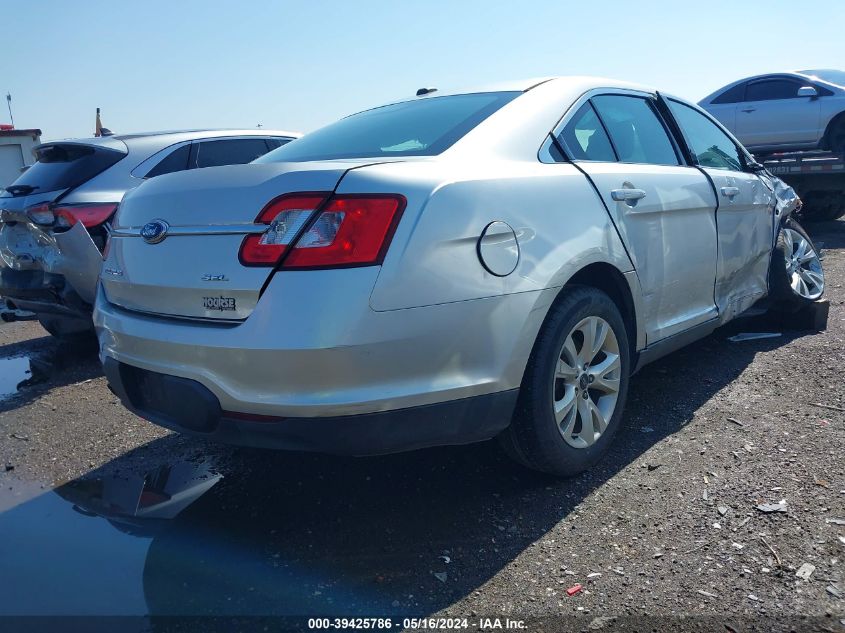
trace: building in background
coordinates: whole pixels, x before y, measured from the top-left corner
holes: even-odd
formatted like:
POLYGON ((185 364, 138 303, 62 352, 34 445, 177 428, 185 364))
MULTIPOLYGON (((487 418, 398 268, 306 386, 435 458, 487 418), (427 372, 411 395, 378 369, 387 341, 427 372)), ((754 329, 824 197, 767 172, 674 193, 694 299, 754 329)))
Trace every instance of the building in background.
POLYGON ((0 128, 0 189, 15 181, 23 170, 34 163, 35 159, 32 152, 33 148, 40 143, 41 129, 15 129, 3 124, 0 128))

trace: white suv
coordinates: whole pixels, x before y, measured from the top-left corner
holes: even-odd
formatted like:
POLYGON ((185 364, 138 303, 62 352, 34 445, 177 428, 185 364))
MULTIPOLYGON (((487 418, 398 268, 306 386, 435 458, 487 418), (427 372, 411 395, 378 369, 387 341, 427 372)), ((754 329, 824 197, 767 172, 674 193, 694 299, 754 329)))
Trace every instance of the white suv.
POLYGON ((718 90, 699 102, 700 106, 718 119, 751 151, 822 149, 845 152, 845 71, 824 69, 790 72, 757 76, 737 81, 718 90))

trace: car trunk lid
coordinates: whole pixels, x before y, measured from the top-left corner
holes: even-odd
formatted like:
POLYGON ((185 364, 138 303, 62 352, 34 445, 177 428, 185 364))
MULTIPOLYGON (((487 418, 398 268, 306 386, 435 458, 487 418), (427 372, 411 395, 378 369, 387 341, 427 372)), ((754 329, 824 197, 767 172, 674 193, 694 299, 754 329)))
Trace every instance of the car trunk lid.
POLYGON ((244 266, 239 260, 239 250, 246 235, 263 232, 267 226, 253 222, 268 203, 282 195, 297 192, 319 192, 329 196, 348 169, 373 162, 359 160, 301 163, 268 163, 208 168, 157 177, 136 188, 125 197, 117 213, 101 277, 108 302, 127 309, 164 316, 221 321, 238 321, 247 318, 255 308, 262 288, 273 271, 273 266, 244 266))

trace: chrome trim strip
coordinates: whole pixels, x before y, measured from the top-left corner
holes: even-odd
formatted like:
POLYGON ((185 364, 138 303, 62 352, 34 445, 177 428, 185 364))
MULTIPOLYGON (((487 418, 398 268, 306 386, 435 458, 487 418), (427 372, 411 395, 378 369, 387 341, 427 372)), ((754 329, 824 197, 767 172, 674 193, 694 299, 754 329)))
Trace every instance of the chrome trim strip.
POLYGON ((175 320, 182 321, 197 322, 225 327, 232 327, 243 323, 247 319, 230 319, 195 316, 179 315, 149 311, 134 308, 130 308, 109 301, 109 305, 123 312, 139 314, 147 317, 164 320, 164 321, 175 320))
MULTIPOLYGON (((264 224, 259 224, 250 223, 246 224, 213 225, 205 226, 169 226, 166 237, 179 236, 202 235, 243 235, 264 233, 268 229, 268 225, 264 224)), ((113 228, 111 232, 111 237, 141 237, 141 232, 143 227, 135 226, 136 227, 113 228)))

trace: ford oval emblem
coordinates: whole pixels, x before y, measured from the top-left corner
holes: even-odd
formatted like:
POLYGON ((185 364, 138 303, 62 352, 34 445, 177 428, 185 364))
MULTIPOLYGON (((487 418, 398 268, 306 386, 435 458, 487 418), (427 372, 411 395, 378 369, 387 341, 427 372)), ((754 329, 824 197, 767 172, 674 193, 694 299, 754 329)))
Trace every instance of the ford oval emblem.
POLYGON ((158 243, 164 240, 169 229, 168 223, 163 220, 153 220, 142 227, 140 234, 147 243, 154 244, 158 243))

